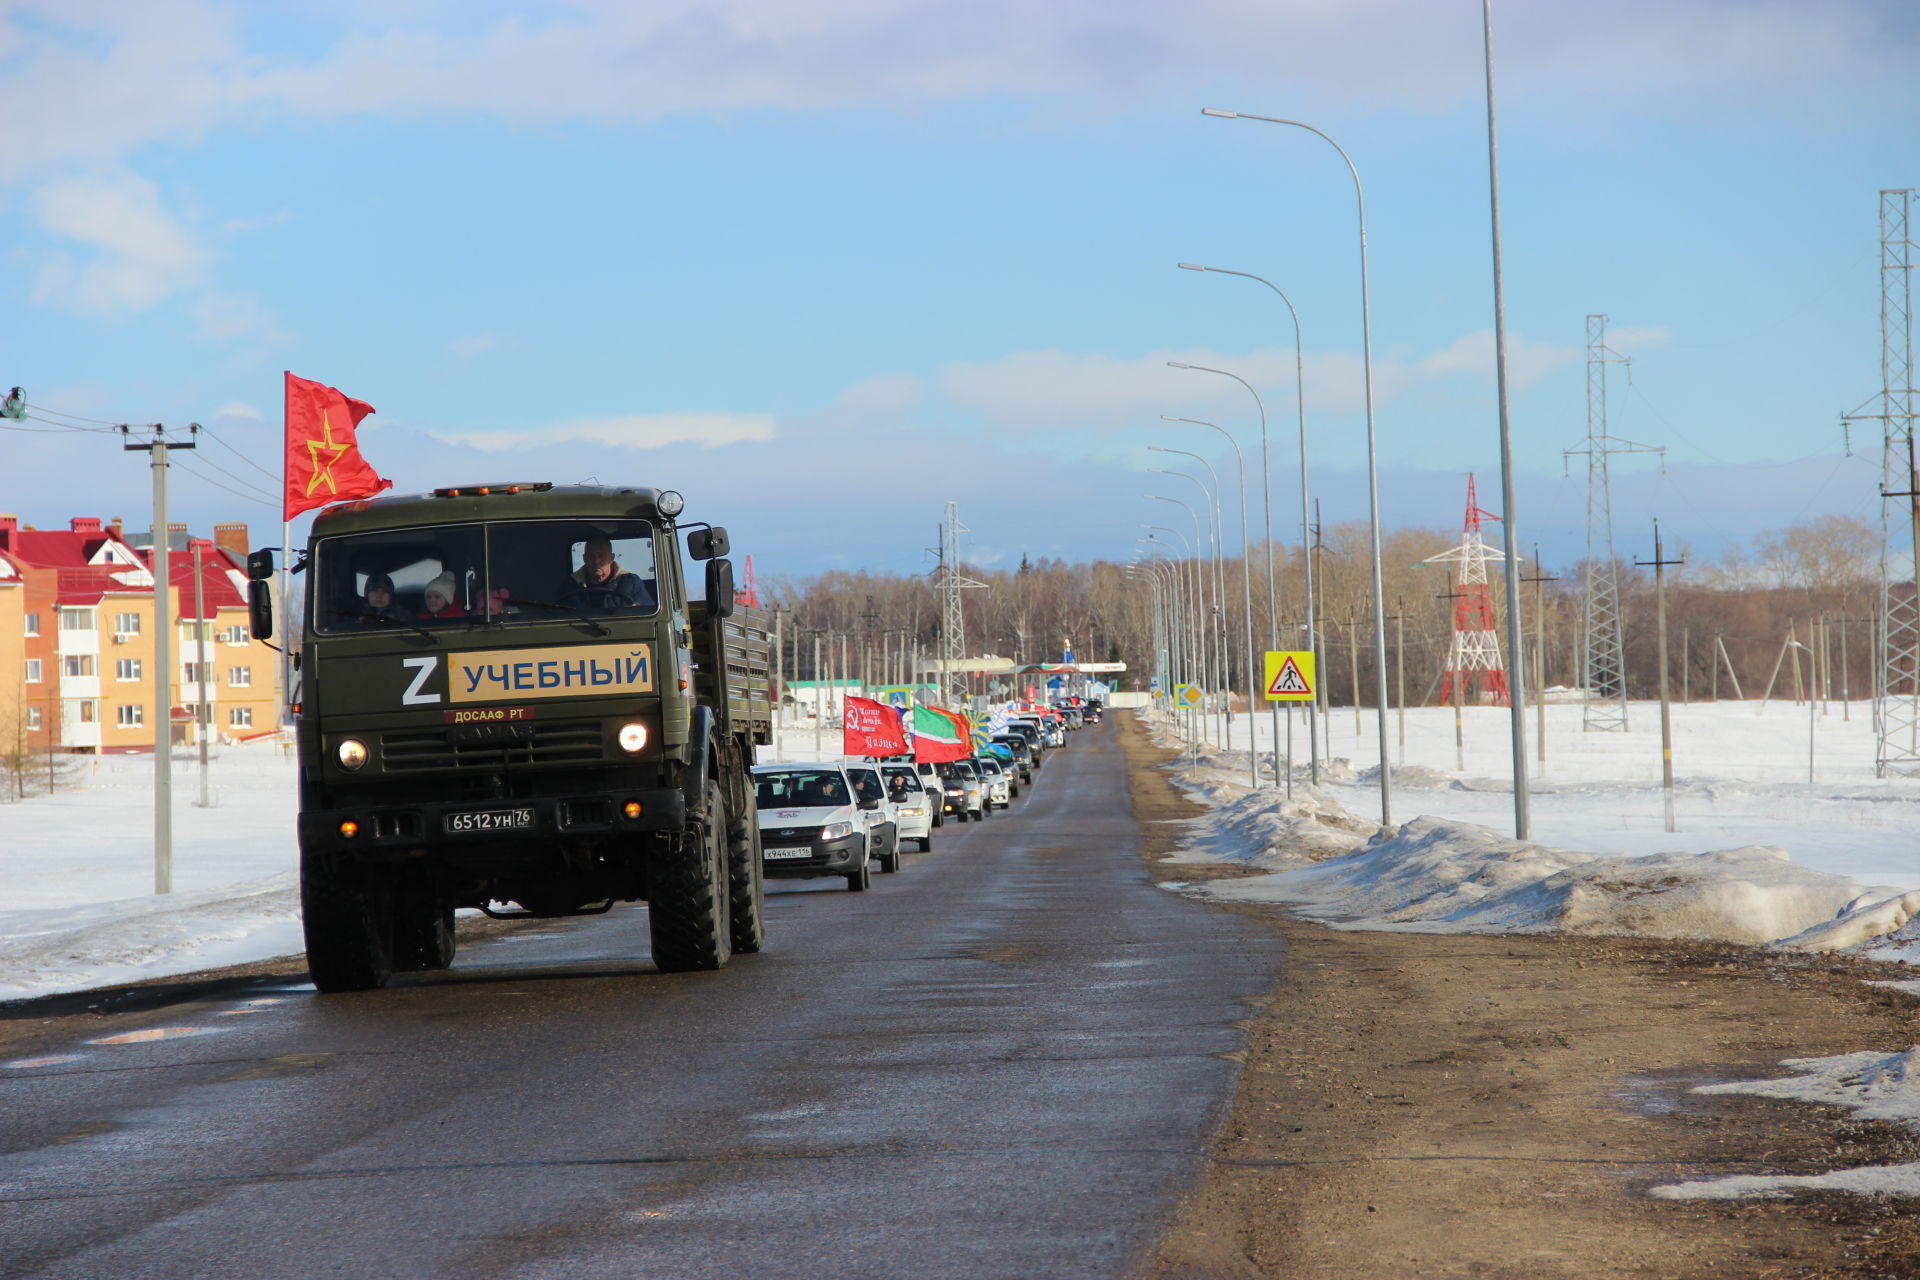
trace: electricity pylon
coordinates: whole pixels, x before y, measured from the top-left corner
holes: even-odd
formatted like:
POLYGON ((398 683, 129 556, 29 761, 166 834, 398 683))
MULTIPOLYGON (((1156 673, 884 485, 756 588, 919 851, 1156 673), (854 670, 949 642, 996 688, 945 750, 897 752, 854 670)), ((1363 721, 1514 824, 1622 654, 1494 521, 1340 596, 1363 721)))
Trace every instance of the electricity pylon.
POLYGON ((1460 565, 1456 589, 1454 629, 1441 696, 1442 705, 1452 704, 1457 684, 1462 703, 1471 701, 1476 685, 1500 705, 1507 705, 1510 694, 1498 640, 1487 573, 1488 562, 1505 563, 1504 552, 1489 548, 1482 539, 1482 519, 1500 519, 1477 506, 1474 477, 1469 473, 1463 543, 1422 562, 1460 565))
POLYGON ((1607 364, 1631 362, 1605 345, 1605 315, 1588 315, 1588 434, 1581 447, 1565 451, 1567 456, 1585 455, 1589 458, 1585 607, 1582 615, 1585 646, 1583 729, 1587 731, 1624 731, 1628 728, 1623 651, 1623 623, 1611 526, 1609 454, 1642 452, 1664 453, 1664 447, 1641 444, 1609 435, 1607 420, 1607 364))
POLYGON ((1877 420, 1882 424, 1883 452, 1881 489, 1882 540, 1875 686, 1876 776, 1920 774, 1920 576, 1920 510, 1913 435, 1915 404, 1911 326, 1914 246, 1909 227, 1910 189, 1885 189, 1880 192, 1882 389, 1844 420, 1877 420))
POLYGON ((964 576, 960 571, 959 535, 971 531, 959 521, 957 503, 945 503, 946 514, 941 531, 939 579, 938 583, 943 601, 942 638, 943 671, 940 686, 948 705, 956 710, 965 708, 968 702, 967 679, 962 669, 966 651, 962 592, 967 589, 985 588, 987 584, 964 576))

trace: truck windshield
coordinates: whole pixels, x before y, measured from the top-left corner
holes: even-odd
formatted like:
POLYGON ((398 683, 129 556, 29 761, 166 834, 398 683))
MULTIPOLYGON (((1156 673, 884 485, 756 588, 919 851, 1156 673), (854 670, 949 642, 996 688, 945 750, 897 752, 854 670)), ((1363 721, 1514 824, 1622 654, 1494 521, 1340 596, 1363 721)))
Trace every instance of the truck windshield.
POLYGON ((489 621, 507 623, 653 614, 658 607, 653 532, 647 522, 630 520, 525 520, 434 526, 346 535, 322 540, 316 551, 315 630, 326 634, 489 621))

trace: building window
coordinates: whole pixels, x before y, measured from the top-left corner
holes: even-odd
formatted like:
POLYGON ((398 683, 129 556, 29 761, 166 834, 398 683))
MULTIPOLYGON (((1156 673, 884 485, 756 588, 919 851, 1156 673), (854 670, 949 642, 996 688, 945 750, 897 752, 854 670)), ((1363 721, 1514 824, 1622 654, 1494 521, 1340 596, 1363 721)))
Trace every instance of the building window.
POLYGON ((119 635, 137 635, 141 633, 141 617, 138 613, 126 612, 121 612, 115 614, 114 632, 119 635))
POLYGON ((117 708, 117 722, 120 727, 138 727, 144 725, 144 707, 140 705, 119 704, 117 708))
POLYGON ((118 659, 116 665, 116 679, 120 681, 139 681, 142 677, 142 659, 118 659))
POLYGON ((229 708, 229 726, 235 728, 250 728, 253 724, 253 708, 248 706, 237 706, 229 708))
POLYGON ((249 687, 251 683, 251 671, 250 667, 237 666, 228 668, 227 677, 228 685, 234 687, 249 687))
POLYGON ((203 664, 195 662, 188 662, 183 664, 183 682, 193 684, 205 682, 211 685, 217 681, 211 664, 203 664))
POLYGON ((36 612, 29 612, 24 615, 24 635, 31 637, 36 637, 40 635, 40 615, 36 612))
POLYGON ((27 712, 27 728, 32 731, 38 731, 42 725, 42 710, 38 707, 28 707, 27 712))
POLYGON ((95 674, 93 655, 87 654, 63 656, 63 674, 68 677, 89 677, 95 674))
POLYGON ((38 683, 43 681, 42 660, 38 658, 30 658, 25 660, 26 672, 26 681, 30 683, 38 683))
POLYGON ((62 630, 94 630, 94 616, 92 608, 76 608, 62 607, 59 611, 59 623, 62 630))
POLYGON ((79 723, 88 724, 95 723, 97 718, 97 706, 93 701, 88 700, 79 702, 79 723))
POLYGON ((247 624, 234 624, 229 627, 225 633, 226 642, 232 644, 247 644, 250 638, 249 630, 247 624))

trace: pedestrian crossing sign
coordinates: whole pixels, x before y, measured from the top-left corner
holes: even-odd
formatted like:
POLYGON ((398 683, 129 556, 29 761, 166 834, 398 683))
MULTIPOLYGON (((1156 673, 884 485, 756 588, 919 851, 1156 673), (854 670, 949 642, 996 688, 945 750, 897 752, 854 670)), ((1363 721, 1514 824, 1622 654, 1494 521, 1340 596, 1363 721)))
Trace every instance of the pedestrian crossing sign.
POLYGON ((1310 651, 1267 651, 1265 655, 1265 698, 1270 701, 1312 701, 1314 697, 1315 655, 1310 651))

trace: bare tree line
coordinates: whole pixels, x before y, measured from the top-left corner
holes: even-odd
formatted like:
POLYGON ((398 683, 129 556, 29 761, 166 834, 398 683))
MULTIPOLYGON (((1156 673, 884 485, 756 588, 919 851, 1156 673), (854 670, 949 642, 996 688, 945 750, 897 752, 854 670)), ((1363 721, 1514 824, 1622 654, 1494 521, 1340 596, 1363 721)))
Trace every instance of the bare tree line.
MULTIPOLYGON (((1683 545, 1668 553, 1686 562, 1667 572, 1670 679, 1675 696, 1760 697, 1790 632, 1803 643, 1825 647, 1833 697, 1871 695, 1874 619, 1878 608, 1879 532, 1861 521, 1829 515, 1733 547, 1712 563, 1697 560, 1683 545)), ((1067 639, 1081 660, 1126 662, 1118 688, 1144 688, 1153 668, 1153 592, 1124 562, 1023 559, 1013 568, 962 565, 962 572, 986 586, 965 592, 966 653, 1056 662, 1067 639)), ((845 674, 885 684, 905 677, 914 657, 939 656, 942 607, 932 576, 836 571, 805 578, 774 578, 764 589, 764 604, 781 611, 788 679, 812 679, 845 674), (836 665, 843 644, 849 664, 836 665)), ((1408 701, 1415 706, 1435 701, 1452 637, 1455 583, 1449 568, 1421 562, 1458 544, 1458 531, 1408 529, 1383 536, 1382 569, 1387 618, 1389 699, 1403 663, 1408 701)), ((1327 529, 1314 553, 1324 688, 1331 705, 1352 705, 1357 671, 1361 702, 1373 700, 1372 603, 1367 527, 1358 523, 1327 529)), ((1547 686, 1578 686, 1582 675, 1587 564, 1578 561, 1561 567, 1524 566, 1522 599, 1531 683, 1537 644, 1547 686)), ((1300 548, 1256 546, 1251 564, 1255 648, 1305 648, 1300 548), (1271 618, 1266 592, 1269 553, 1276 587, 1271 618)), ((1623 620, 1623 655, 1629 697, 1653 696, 1658 684, 1653 578, 1628 557, 1616 565, 1623 620)), ((1226 627, 1232 686, 1246 688, 1242 569, 1237 556, 1225 563, 1225 597, 1208 609, 1226 627)), ((1506 622, 1501 567, 1494 563, 1490 594, 1505 646, 1506 622)))

